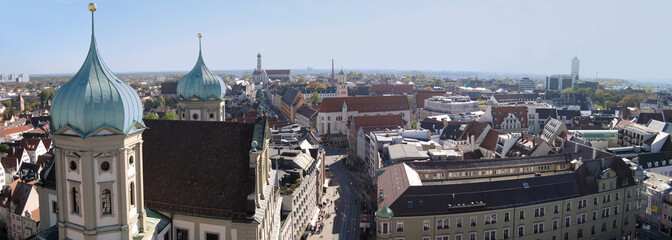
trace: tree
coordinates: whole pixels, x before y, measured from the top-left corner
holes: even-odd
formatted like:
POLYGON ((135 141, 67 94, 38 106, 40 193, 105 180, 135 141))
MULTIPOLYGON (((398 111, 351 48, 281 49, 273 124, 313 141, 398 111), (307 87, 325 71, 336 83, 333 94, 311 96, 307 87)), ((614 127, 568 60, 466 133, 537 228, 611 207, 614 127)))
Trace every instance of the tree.
POLYGON ((255 99, 257 103, 260 103, 264 101, 265 99, 265 95, 262 90, 257 90, 256 94, 255 95, 255 99))
POLYGON ((165 113, 163 117, 161 117, 161 120, 178 120, 178 115, 174 112, 170 111, 168 111, 166 112, 165 113))
POLYGON ((8 153, 10 149, 9 145, 2 143, 4 144, 0 144, 0 152, 8 153))
POLYGON ((156 101, 157 106, 164 106, 166 105, 166 101, 164 97, 163 96, 159 96, 156 100, 155 103, 156 101))
POLYGON ((313 82, 309 83, 306 87, 307 88, 325 88, 327 87, 323 84, 318 82, 313 82))
POLYGON ((618 102, 618 106, 627 107, 635 107, 637 106, 644 100, 643 97, 638 96, 634 95, 628 95, 624 97, 618 102))
POLYGON ((2 101, 2 104, 7 108, 11 109, 12 107, 12 101, 10 100, 5 100, 7 101, 2 101))
POLYGON ((39 99, 40 97, 40 102, 42 105, 46 105, 47 102, 52 99, 54 94, 53 89, 49 88, 42 90, 38 95, 39 99))
POLYGON ((158 116, 156 114, 152 113, 146 113, 143 115, 143 119, 158 119, 158 116))
POLYGON ((309 98, 307 100, 308 102, 313 104, 320 103, 321 103, 321 98, 317 92, 313 92, 309 98))

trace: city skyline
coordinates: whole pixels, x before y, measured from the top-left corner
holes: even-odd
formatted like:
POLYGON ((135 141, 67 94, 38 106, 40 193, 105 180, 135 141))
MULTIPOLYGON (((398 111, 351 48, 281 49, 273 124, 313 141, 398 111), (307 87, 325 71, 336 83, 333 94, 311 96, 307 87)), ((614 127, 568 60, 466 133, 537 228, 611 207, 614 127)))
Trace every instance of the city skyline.
MULTIPOLYGON (((242 70, 255 68, 256 53, 262 52, 264 68, 328 69, 332 58, 336 59, 336 67, 347 69, 373 69, 439 71, 464 71, 543 74, 570 73, 570 60, 576 55, 581 61, 581 76, 593 78, 598 70, 599 76, 630 79, 671 78, 672 69, 666 68, 666 58, 672 51, 665 43, 672 40, 672 31, 664 25, 672 19, 664 13, 672 4, 662 1, 644 5, 620 1, 580 2, 532 2, 510 1, 505 3, 488 1, 428 2, 330 2, 294 1, 287 3, 257 1, 238 3, 201 2, 197 4, 177 2, 122 2, 98 1, 99 9, 96 20, 100 51, 114 72, 186 71, 192 67, 198 47, 197 33, 203 33, 203 56, 212 70, 242 70)), ((18 2, 0 1, 0 8, 11 10, 0 24, 0 73, 25 72, 33 74, 74 73, 80 66, 90 34, 89 15, 81 11, 87 1, 50 1, 38 4, 18 2)))

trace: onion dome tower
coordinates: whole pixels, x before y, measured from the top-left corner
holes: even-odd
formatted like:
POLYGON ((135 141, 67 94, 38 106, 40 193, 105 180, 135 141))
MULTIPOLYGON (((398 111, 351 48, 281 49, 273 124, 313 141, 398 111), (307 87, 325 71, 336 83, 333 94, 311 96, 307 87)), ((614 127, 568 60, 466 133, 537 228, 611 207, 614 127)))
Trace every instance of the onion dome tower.
MULTIPOLYGON (((142 118, 142 104, 135 90, 115 76, 104 63, 98 52, 93 29, 93 13, 97 6, 92 2, 88 7, 92 14, 92 34, 88 55, 82 66, 73 78, 58 90, 53 99, 51 129, 53 137, 57 193, 59 239, 132 239, 141 233, 154 231, 145 227, 145 214, 143 194, 142 133, 145 128, 142 118)), ((48 207, 54 207, 49 202, 48 207)))
POLYGON ((347 77, 343 70, 341 69, 336 78, 337 78, 337 87, 338 97, 347 97, 348 95, 347 83, 346 81, 347 77))
POLYGON ((226 93, 226 86, 223 80, 208 69, 203 61, 201 47, 201 40, 202 36, 199 32, 198 36, 199 40, 199 54, 197 62, 193 69, 179 81, 177 89, 178 113, 180 120, 209 121, 225 121, 225 101, 224 97, 226 93))

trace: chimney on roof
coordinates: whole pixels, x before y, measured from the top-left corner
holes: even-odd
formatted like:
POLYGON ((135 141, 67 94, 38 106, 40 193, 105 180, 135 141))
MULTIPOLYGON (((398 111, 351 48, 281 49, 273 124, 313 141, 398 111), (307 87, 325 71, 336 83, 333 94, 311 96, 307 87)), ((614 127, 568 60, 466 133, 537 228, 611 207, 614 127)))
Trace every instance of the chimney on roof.
POLYGON ((578 143, 574 143, 574 154, 577 154, 578 152, 578 143))
POLYGON ((605 167, 605 159, 601 159, 600 161, 601 165, 601 168, 604 169, 605 167))

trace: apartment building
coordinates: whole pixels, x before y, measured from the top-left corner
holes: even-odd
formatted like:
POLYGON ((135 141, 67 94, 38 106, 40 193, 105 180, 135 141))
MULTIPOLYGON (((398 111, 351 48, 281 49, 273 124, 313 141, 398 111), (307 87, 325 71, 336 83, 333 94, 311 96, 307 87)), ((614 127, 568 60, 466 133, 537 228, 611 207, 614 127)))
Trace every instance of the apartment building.
POLYGON ((459 180, 448 183, 434 184, 423 180, 416 170, 404 163, 386 167, 378 179, 378 210, 376 214, 377 239, 419 239, 423 240, 506 239, 628 239, 634 238, 636 213, 641 212, 643 191, 642 180, 644 176, 641 168, 634 168, 617 156, 596 160, 591 160, 575 164, 576 170, 565 173, 534 177, 506 177, 493 180, 489 177, 469 181, 459 180))

